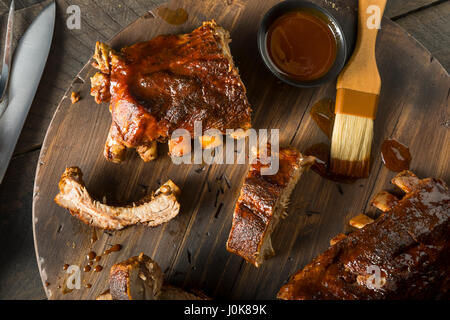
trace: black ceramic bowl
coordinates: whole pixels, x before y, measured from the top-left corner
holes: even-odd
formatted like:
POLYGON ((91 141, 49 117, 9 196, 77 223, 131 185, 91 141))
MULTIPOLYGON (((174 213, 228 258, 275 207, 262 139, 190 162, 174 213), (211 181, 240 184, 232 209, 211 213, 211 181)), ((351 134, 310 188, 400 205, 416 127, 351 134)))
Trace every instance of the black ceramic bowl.
POLYGON ((288 0, 280 3, 271 8, 264 16, 258 31, 257 37, 258 41, 258 49, 265 64, 272 73, 281 80, 291 85, 298 87, 313 87, 318 86, 335 79, 343 68, 346 62, 348 54, 348 46, 345 38, 343 29, 333 15, 323 8, 313 3, 306 1, 288 0), (289 12, 298 10, 307 10, 319 18, 329 25, 337 41, 337 52, 335 62, 327 73, 318 79, 310 81, 300 81, 290 78, 275 65, 269 55, 267 44, 267 37, 269 29, 273 22, 279 17, 289 12))

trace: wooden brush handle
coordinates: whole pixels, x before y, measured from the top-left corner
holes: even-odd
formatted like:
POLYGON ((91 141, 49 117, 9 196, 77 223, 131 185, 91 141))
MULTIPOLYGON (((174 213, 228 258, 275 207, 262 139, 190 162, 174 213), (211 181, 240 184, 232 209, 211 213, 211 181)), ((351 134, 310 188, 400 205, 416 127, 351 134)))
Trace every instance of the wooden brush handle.
POLYGON ((372 26, 376 22, 373 17, 378 11, 380 24, 383 15, 387 0, 359 0, 358 19, 358 36, 354 52, 346 67, 343 70, 338 78, 337 89, 342 89, 342 88, 376 94, 379 94, 381 87, 381 81, 376 63, 375 48, 378 30, 372 26), (377 6, 372 8, 371 6, 377 6))

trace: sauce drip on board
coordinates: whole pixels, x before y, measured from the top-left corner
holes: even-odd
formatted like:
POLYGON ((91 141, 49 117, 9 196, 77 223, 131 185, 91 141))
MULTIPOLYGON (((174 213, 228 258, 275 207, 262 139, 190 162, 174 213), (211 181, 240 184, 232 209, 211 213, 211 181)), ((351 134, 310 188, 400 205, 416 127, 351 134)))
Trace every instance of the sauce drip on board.
POLYGON ((333 99, 325 98, 315 103, 312 108, 310 112, 311 117, 315 121, 317 125, 321 130, 321 131, 325 133, 331 141, 333 129, 335 117, 333 99))
POLYGON ((104 255, 107 255, 111 253, 112 252, 117 252, 121 250, 122 248, 123 247, 119 244, 116 244, 114 245, 110 248, 106 250, 105 249, 104 255))
POLYGON ((335 35, 327 22, 308 10, 300 10, 287 13, 276 19, 269 28, 267 36, 267 45, 269 56, 278 69, 289 78, 300 81, 311 81, 319 79, 323 76, 330 70, 334 63, 337 55, 337 41, 335 35))
POLYGON ((173 10, 166 7, 162 7, 157 10, 158 15, 165 21, 170 24, 175 25, 180 25, 186 22, 188 18, 188 14, 187 13, 184 9, 180 8, 173 10))
POLYGON ((99 272, 103 270, 103 267, 99 265, 97 265, 94 269, 95 272, 99 272))
POLYGON ((95 243, 98 239, 97 234, 95 228, 93 228, 91 238, 91 244, 95 243))
MULTIPOLYGON (((87 273, 91 271, 92 270, 95 272, 100 272, 103 270, 103 266, 102 266, 98 264, 94 267, 94 262, 98 262, 102 259, 102 255, 97 255, 95 251, 91 251, 87 253, 86 258, 88 260, 88 264, 83 267, 83 271, 87 273)), ((119 244, 113 244, 109 249, 105 250, 103 254, 107 255, 113 252, 117 252, 121 250, 123 245, 119 244)), ((66 280, 64 282, 64 286, 62 292, 64 294, 70 293, 74 290, 68 290, 65 284, 66 280)), ((63 270, 67 270, 68 269, 70 265, 68 264, 64 264, 63 266, 63 270)), ((92 287, 93 286, 89 283, 84 286, 88 289, 92 287)), ((58 285, 58 289, 62 288, 58 285)), ((91 239, 91 244, 92 242, 92 237, 91 239)), ((94 242, 98 240, 96 238, 96 240, 94 242)), ((95 231, 94 234, 96 234, 95 231)))
POLYGON ((96 254, 94 251, 92 251, 87 254, 87 259, 90 260, 94 260, 97 255, 96 254))
POLYGON ((381 149, 382 160, 385 166, 390 170, 396 172, 400 172, 404 170, 408 170, 410 167, 410 163, 412 159, 410 152, 408 147, 395 140, 391 139, 388 139, 383 142, 381 149))

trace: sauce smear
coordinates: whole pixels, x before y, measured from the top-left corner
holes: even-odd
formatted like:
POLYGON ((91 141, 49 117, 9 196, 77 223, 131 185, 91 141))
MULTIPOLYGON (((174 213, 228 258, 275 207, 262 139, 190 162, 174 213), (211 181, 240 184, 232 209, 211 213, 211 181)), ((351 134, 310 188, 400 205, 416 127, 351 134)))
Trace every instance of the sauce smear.
POLYGON ((110 248, 106 250, 105 249, 104 255, 107 255, 113 252, 117 252, 121 250, 122 248, 123 247, 119 244, 116 244, 114 245, 110 248))
POLYGON ((384 141, 381 148, 381 152, 382 160, 385 166, 390 170, 396 172, 400 172, 404 170, 408 170, 409 169, 412 158, 408 147, 395 140, 389 139, 384 141))
POLYGON ((174 10, 164 7, 160 7, 157 12, 160 17, 168 23, 174 25, 180 25, 184 23, 188 20, 188 15, 186 11, 184 9, 180 8, 174 10))
POLYGON ((335 61, 337 53, 337 43, 336 38, 332 30, 326 21, 307 11, 297 11, 287 13, 276 19, 269 29, 267 39, 267 46, 269 55, 273 62, 287 77, 300 81, 311 81, 319 79, 327 73, 331 68, 335 61))
POLYGON ((325 133, 331 141, 333 129, 335 119, 334 106, 332 99, 326 98, 315 103, 312 108, 310 114, 312 118, 323 133, 325 133))

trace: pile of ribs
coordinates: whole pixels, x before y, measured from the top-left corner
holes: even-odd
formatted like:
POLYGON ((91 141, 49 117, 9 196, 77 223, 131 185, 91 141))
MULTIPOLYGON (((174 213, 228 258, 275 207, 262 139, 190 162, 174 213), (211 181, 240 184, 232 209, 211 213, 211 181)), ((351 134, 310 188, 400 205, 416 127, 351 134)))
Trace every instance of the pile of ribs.
POLYGON ((385 191, 381 192, 373 198, 372 205, 385 212, 374 221, 367 216, 359 215, 349 222, 360 229, 348 235, 341 234, 332 239, 330 248, 293 276, 287 285, 282 287, 278 294, 278 298, 287 300, 336 299, 357 299, 361 300, 378 299, 450 299, 450 190, 443 180, 429 178, 420 180, 411 171, 403 171, 391 181, 407 194, 401 199, 385 191))
POLYGON ((245 137, 247 129, 251 128, 251 109, 247 100, 245 87, 234 64, 228 44, 231 40, 227 31, 220 27, 212 19, 188 34, 172 35, 161 35, 147 42, 142 42, 123 48, 118 52, 103 43, 97 42, 95 50, 93 66, 99 70, 91 79, 91 93, 97 103, 109 102, 112 122, 104 151, 105 158, 118 164, 125 159, 126 148, 135 148, 144 161, 151 161, 157 157, 157 142, 168 142, 170 155, 181 156, 187 151, 182 148, 187 142, 170 138, 175 129, 185 129, 191 134, 191 138, 199 138, 203 148, 217 147, 213 137, 204 136, 194 137, 194 122, 201 121, 203 130, 215 129, 225 134, 227 129, 235 129, 234 139, 245 137))
POLYGON ((163 273, 159 265, 149 257, 141 253, 140 255, 131 258, 123 262, 118 263, 112 266, 110 270, 109 283, 109 289, 97 297, 97 300, 205 300, 210 299, 200 292, 196 294, 188 292, 180 288, 165 284, 163 278, 163 273))
POLYGON ((257 154, 255 163, 251 165, 242 187, 234 212, 232 226, 226 246, 227 250, 242 257, 257 268, 268 258, 274 255, 271 239, 271 235, 278 223, 281 217, 286 216, 286 211, 289 201, 289 197, 303 172, 309 168, 316 160, 312 157, 303 157, 301 153, 292 148, 281 148, 277 154, 271 151, 269 144, 263 155, 277 157, 279 162, 279 171, 273 175, 261 175, 261 169, 269 165, 261 163, 261 153, 257 154))
POLYGON ((77 167, 68 167, 62 175, 59 184, 60 191, 55 198, 55 202, 60 206, 69 210, 72 215, 88 225, 108 230, 119 230, 131 225, 142 224, 153 227, 169 221, 177 216, 180 209, 180 205, 177 200, 181 190, 170 180, 165 183, 155 192, 130 205, 120 207, 114 206, 110 206, 93 199, 87 190, 84 183, 81 169, 77 167))

